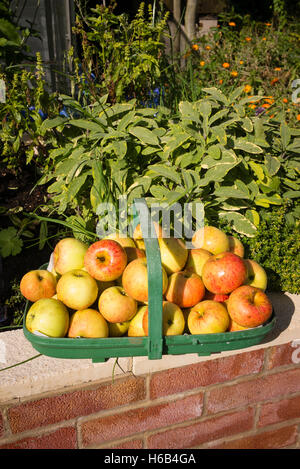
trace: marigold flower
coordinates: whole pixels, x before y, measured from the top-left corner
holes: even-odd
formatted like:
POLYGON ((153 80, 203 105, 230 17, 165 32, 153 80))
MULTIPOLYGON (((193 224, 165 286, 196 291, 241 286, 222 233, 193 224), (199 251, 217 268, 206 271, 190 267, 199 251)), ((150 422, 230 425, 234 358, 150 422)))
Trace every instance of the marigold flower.
POLYGON ((221 65, 225 68, 229 68, 230 66, 230 64, 226 62, 225 62, 221 65))
POLYGON ((200 47, 196 44, 193 44, 192 47, 193 50, 198 50, 199 48, 200 47))
POLYGON ((265 101, 266 103, 273 104, 274 103, 274 99, 270 98, 266 98, 265 101))
POLYGON ((262 107, 266 108, 270 108, 268 107, 272 106, 268 103, 264 103, 262 106, 262 107))
POLYGON ((252 38, 251 37, 247 37, 244 39, 248 42, 252 40, 252 38))
POLYGON ((282 100, 284 103, 288 103, 288 99, 287 98, 283 98, 282 100))
POLYGON ((244 92, 248 93, 252 90, 252 86, 248 84, 244 86, 244 92))
POLYGON ((205 61, 200 61, 200 66, 204 66, 205 65, 205 61))
POLYGON ((266 22, 268 23, 265 23, 266 26, 271 26, 273 24, 266 22))
POLYGON ((231 74, 231 76, 236 77, 238 76, 238 72, 236 71, 232 71, 231 74))
POLYGON ((219 84, 223 84, 223 79, 220 79, 219 82, 219 84))
POLYGON ((228 23, 229 25, 230 26, 235 27, 236 25, 236 23, 232 21, 228 23))
POLYGON ((280 67, 276 67, 275 69, 274 67, 274 71, 281 71, 281 68, 280 67))
POLYGON ((265 41, 266 41, 266 37, 263 37, 262 40, 265 41))
POLYGON ((273 85, 280 80, 278 79, 280 78, 275 78, 271 80, 270 84, 273 85))
POLYGON ((275 114, 273 114, 269 117, 270 119, 274 118, 275 114))
POLYGON ((248 104, 249 108, 254 109, 256 108, 255 104, 249 104, 249 106, 248 104))
POLYGON ((300 114, 297 115, 297 120, 300 121, 300 114))
POLYGON ((239 65, 241 65, 245 64, 244 63, 243 59, 242 61, 241 59, 239 63, 241 64, 239 65))
POLYGON ((206 50, 210 50, 211 48, 211 46, 207 45, 205 47, 206 50))

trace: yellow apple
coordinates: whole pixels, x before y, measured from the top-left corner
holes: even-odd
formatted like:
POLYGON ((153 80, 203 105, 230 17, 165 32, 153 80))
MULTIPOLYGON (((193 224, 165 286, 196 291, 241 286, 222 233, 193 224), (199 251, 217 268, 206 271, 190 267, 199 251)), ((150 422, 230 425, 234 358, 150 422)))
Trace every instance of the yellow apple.
POLYGON ((195 247, 205 249, 215 255, 229 250, 229 241, 227 235, 221 230, 213 226, 208 225, 198 230, 197 230, 192 239, 192 242, 195 247))
POLYGON ((68 332, 68 337, 73 338, 79 337, 90 338, 104 338, 108 337, 109 332, 108 325, 105 319, 100 312, 96 310, 91 308, 75 311, 72 315, 70 319, 70 324, 68 332))
POLYGON ((229 251, 234 253, 235 254, 236 254, 243 258, 244 256, 244 247, 241 241, 237 238, 233 236, 229 235, 228 234, 229 246, 229 251))
POLYGON ((128 321, 136 314, 137 310, 137 301, 126 293, 126 292, 122 287, 118 286, 113 286, 103 291, 99 298, 98 302, 98 306, 99 310, 106 320, 112 323, 118 323, 128 321))
POLYGON ((129 237, 122 237, 117 231, 116 233, 112 233, 107 236, 104 238, 102 239, 109 239, 117 241, 123 247, 131 247, 135 248, 136 247, 135 243, 133 239, 129 237))
POLYGON ((192 307, 188 316, 188 327, 191 334, 198 334, 219 333, 224 332, 228 329, 230 320, 228 312, 225 306, 220 302, 215 301, 211 300, 206 300, 199 302, 196 306, 192 307))
POLYGON ((64 238, 57 243, 54 250, 53 256, 53 260, 55 272, 61 275, 71 270, 76 269, 81 269, 84 265, 84 257, 88 248, 88 245, 75 238, 64 238))
POLYGON ((51 298, 56 292, 56 279, 54 275, 50 272, 42 269, 38 269, 27 272, 22 278, 20 284, 20 291, 23 296, 29 301, 34 302, 42 298, 51 298))
MULTIPOLYGON (((179 306, 171 302, 167 301, 163 301, 163 334, 168 336, 173 335, 179 335, 183 334, 185 326, 185 320, 183 312, 179 306)), ((148 335, 148 307, 144 310, 143 321, 143 328, 146 335, 148 335)))
POLYGON ((184 267, 186 263, 188 256, 188 250, 182 240, 177 238, 172 237, 170 238, 159 238, 158 241, 160 250, 161 258, 162 265, 168 275, 169 275, 175 272, 181 271, 184 267))
MULTIPOLYGON (((148 282, 147 259, 145 258, 139 258, 130 262, 126 267, 123 273, 122 278, 122 283, 123 287, 127 294, 133 298, 137 301, 142 303, 148 301, 148 282)), ((168 278, 164 268, 162 268, 163 286, 163 294, 165 293, 168 285, 168 278)))
POLYGON ((194 249, 190 249, 188 254, 188 258, 185 266, 185 270, 190 271, 195 273, 201 277, 202 275, 202 270, 205 263, 212 255, 212 253, 211 253, 205 249, 200 248, 196 248, 194 249))
POLYGON ((257 262, 253 260, 249 259, 244 259, 245 265, 246 263, 247 272, 247 276, 246 280, 244 284, 259 288, 265 291, 267 287, 267 274, 264 268, 257 262))
POLYGON ((142 305, 138 310, 135 316, 131 319, 128 330, 128 336, 131 337, 140 337, 145 336, 145 333, 143 327, 143 318, 145 310, 148 308, 147 305, 142 305))
POLYGON ((77 310, 89 308, 96 300, 98 295, 98 288, 96 280, 87 272, 81 269, 76 269, 69 271, 62 275, 57 284, 57 298, 63 302, 67 306, 72 309, 77 310))
POLYGON ((109 332, 109 337, 120 337, 124 335, 128 330, 130 324, 130 320, 127 320, 129 321, 114 323, 108 322, 109 332))
POLYGON ((54 338, 64 337, 68 331, 69 323, 69 312, 66 306, 59 300, 52 298, 42 298, 33 303, 27 313, 25 323, 28 330, 33 333, 38 332, 54 338))

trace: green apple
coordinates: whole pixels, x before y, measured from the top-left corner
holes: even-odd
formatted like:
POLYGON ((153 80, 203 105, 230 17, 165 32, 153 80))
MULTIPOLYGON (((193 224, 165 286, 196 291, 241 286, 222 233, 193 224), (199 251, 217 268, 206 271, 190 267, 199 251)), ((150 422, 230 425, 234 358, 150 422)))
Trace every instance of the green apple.
POLYGON ((172 237, 168 238, 158 238, 159 245, 162 265, 168 275, 183 270, 187 260, 188 256, 188 250, 185 245, 185 243, 180 239, 172 237))
POLYGON ((71 270, 76 269, 81 269, 84 265, 84 257, 87 250, 89 246, 86 244, 75 238, 69 238, 71 237, 60 240, 56 245, 53 254, 53 265, 55 272, 61 275, 71 270))
POLYGON ((59 300, 52 298, 42 298, 33 303, 26 316, 26 327, 31 333, 39 332, 48 336, 56 338, 63 337, 66 335, 69 325, 69 312, 66 306, 59 300))
POLYGON ((265 291, 267 287, 267 276, 266 272, 262 266, 260 264, 253 260, 249 259, 245 259, 244 262, 246 264, 247 272, 247 276, 246 280, 244 284, 259 288, 265 291))
POLYGON ((204 227, 197 230, 192 239, 192 242, 195 247, 205 249, 213 254, 219 254, 226 251, 229 251, 229 242, 228 237, 225 232, 213 226, 208 225, 204 227))
POLYGON ((57 298, 63 302, 68 307, 75 310, 85 309, 92 305, 96 301, 98 294, 98 288, 96 280, 87 272, 81 269, 76 269, 69 271, 62 275, 57 284, 57 298))
POLYGON ((124 335, 128 331, 131 320, 128 321, 115 323, 112 323, 108 322, 109 333, 109 337, 120 337, 124 335))

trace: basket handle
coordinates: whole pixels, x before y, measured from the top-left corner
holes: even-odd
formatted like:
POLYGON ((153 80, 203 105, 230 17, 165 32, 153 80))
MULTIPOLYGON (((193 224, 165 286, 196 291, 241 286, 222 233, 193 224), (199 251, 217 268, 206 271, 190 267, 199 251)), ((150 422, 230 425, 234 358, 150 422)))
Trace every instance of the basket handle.
POLYGON ((162 358, 163 341, 162 336, 162 309, 163 287, 162 268, 160 250, 153 222, 145 199, 139 198, 134 201, 135 207, 138 214, 142 233, 145 244, 147 262, 148 282, 148 319, 149 323, 148 334, 148 359, 158 359, 162 358))

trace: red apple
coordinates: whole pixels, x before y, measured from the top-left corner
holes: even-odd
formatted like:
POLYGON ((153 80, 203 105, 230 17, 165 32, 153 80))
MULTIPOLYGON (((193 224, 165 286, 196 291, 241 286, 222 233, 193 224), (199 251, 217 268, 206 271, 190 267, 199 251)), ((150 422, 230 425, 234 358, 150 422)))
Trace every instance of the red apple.
POLYGON ((50 298, 54 296, 56 292, 56 278, 51 272, 41 269, 28 271, 22 278, 20 284, 20 291, 23 296, 29 301, 34 302, 42 298, 50 298))
POLYGON ((192 242, 195 248, 201 248, 207 250, 213 254, 218 254, 229 250, 229 241, 227 235, 221 230, 213 226, 206 226, 198 230, 197 230, 192 239, 192 242))
MULTIPOLYGON (((136 300, 140 302, 148 302, 148 283, 147 258, 139 258, 130 262, 126 267, 123 273, 122 278, 122 283, 123 287, 127 294, 136 300)), ((166 290, 168 285, 168 280, 167 275, 164 269, 162 267, 163 285, 163 294, 166 290)))
POLYGON ((168 301, 174 303, 183 308, 187 308, 193 306, 199 302, 204 296, 205 292, 205 288, 200 276, 192 272, 186 271, 180 271, 172 274, 169 278, 168 287, 165 295, 167 300, 168 301))
POLYGON ((244 330, 249 329, 248 327, 242 326, 238 324, 235 322, 230 318, 230 324, 229 322, 228 332, 232 332, 244 330))
POLYGON ((222 302, 222 303, 227 301, 229 297, 229 295, 227 294, 216 294, 211 292, 207 290, 206 290, 204 298, 204 300, 211 300, 215 301, 222 302))
MULTIPOLYGON (((182 311, 179 306, 171 302, 163 301, 163 335, 182 335, 185 327, 185 319, 182 311)), ((148 336, 148 307, 144 310, 143 321, 143 328, 146 336, 148 336)))
POLYGON ((263 324, 271 317, 272 311, 272 306, 271 302, 265 293, 261 289, 247 285, 242 285, 235 290, 230 294, 227 306, 228 312, 232 320, 241 326, 247 327, 249 328, 256 327, 263 324))
POLYGON ((197 274, 201 277, 202 275, 202 270, 205 263, 212 255, 213 254, 204 249, 200 248, 196 248, 194 249, 190 249, 189 252, 187 261, 184 269, 193 272, 197 274))
POLYGON ((247 270, 243 259, 239 256, 230 252, 224 252, 213 256, 207 260, 203 268, 202 275, 202 279, 205 286, 211 293, 228 294, 244 283, 247 276, 247 270))
POLYGON ((118 323, 125 322, 131 320, 137 311, 137 303, 135 299, 127 295, 127 294, 123 288, 119 286, 114 286, 104 290, 100 296, 98 302, 99 310, 106 320, 112 323, 118 323))
POLYGON ((229 242, 229 251, 234 253, 235 254, 236 254, 243 258, 244 256, 244 247, 241 241, 237 238, 233 236, 229 235, 228 237, 227 235, 229 242))
POLYGON ((121 276, 127 263, 127 256, 124 248, 116 241, 107 239, 103 239, 92 244, 87 251, 84 258, 84 265, 86 269, 93 278, 102 281, 112 281, 121 276))
POLYGON ((199 302, 196 306, 192 307, 188 316, 188 327, 191 334, 198 334, 219 333, 224 332, 228 329, 229 323, 229 316, 226 307, 221 303, 216 301, 208 300, 199 302))

